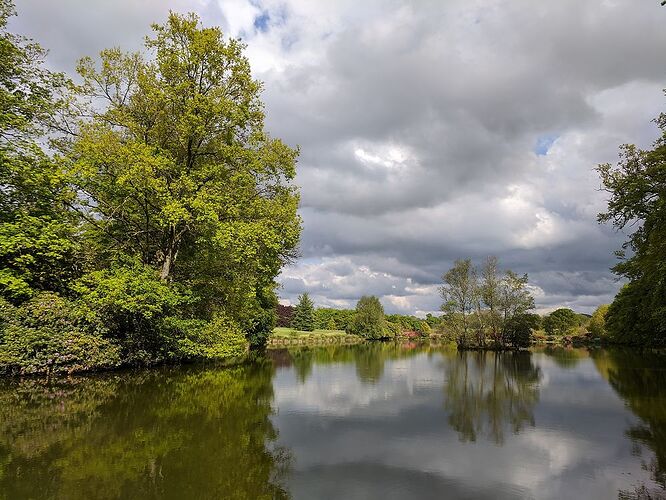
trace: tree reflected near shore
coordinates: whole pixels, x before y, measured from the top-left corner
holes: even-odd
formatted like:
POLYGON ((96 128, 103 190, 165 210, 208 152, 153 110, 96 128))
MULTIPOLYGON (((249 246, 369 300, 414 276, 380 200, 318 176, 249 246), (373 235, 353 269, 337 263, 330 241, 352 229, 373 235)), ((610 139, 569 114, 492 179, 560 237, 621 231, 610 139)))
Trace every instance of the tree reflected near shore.
POLYGON ((445 401, 445 408, 449 414, 448 421, 452 428, 458 432, 461 441, 476 441, 479 437, 484 436, 499 444, 504 442, 506 428, 517 434, 526 425, 534 425, 533 410, 539 399, 538 384, 540 377, 539 369, 534 365, 529 352, 513 352, 499 353, 478 351, 459 353, 457 362, 448 363, 446 367, 446 382, 444 387, 445 401))
POLYGON ((592 356, 599 373, 606 379, 619 396, 623 398, 627 406, 640 420, 637 424, 630 426, 625 433, 635 444, 634 453, 641 458, 644 469, 650 472, 652 479, 662 487, 662 491, 651 491, 642 486, 637 489, 639 493, 644 490, 644 495, 638 498, 666 498, 666 369, 666 354, 655 352, 641 352, 625 350, 596 351, 592 356))
POLYGON ((33 380, 0 385, 0 499, 40 498, 94 499, 99 498, 249 498, 265 499, 290 498, 282 483, 291 461, 288 450, 273 445, 277 435, 269 417, 272 412, 272 365, 265 363, 229 369, 169 369, 74 379, 65 383, 49 384, 33 380))

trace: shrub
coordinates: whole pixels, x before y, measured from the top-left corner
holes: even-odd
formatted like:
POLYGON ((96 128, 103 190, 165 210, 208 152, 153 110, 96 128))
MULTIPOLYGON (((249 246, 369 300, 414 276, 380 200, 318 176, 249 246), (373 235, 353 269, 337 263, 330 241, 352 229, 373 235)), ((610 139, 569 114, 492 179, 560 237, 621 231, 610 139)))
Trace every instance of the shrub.
POLYGON ((352 317, 353 317, 354 311, 349 309, 319 308, 314 310, 315 322, 315 329, 330 329, 329 326, 332 321, 335 325, 335 329, 343 330, 347 330, 352 317))
POLYGON ((187 303, 187 297, 173 286, 159 278, 157 271, 150 267, 139 264, 126 267, 119 267, 87 273, 72 286, 80 295, 84 311, 88 320, 101 322, 113 331, 126 333, 130 330, 142 329, 148 323, 165 316, 176 307, 187 303))
POLYGON ((522 348, 530 346, 532 335, 532 331, 537 329, 540 325, 540 317, 535 314, 521 314, 515 316, 508 320, 505 329, 505 341, 515 348, 522 348))
POLYGON ((244 328, 246 331, 246 337, 251 348, 263 348, 276 325, 277 317, 276 309, 278 305, 278 300, 271 286, 258 291, 254 308, 248 308, 251 312, 250 326, 244 328))
POLYGON ((164 331, 159 328, 161 320, 174 312, 177 306, 182 306, 188 303, 188 297, 174 286, 160 279, 156 271, 147 266, 136 264, 128 267, 119 267, 88 273, 75 283, 74 288, 80 295, 81 312, 86 321, 92 324, 104 325, 108 336, 121 346, 123 361, 129 364, 150 364, 163 361, 169 357, 169 339, 164 337, 164 331))
POLYGON ((402 330, 399 324, 393 322, 387 321, 385 321, 385 336, 388 338, 393 338, 400 335, 402 332, 402 330))
POLYGON ((116 367, 120 364, 120 350, 118 346, 102 336, 101 331, 83 322, 74 304, 53 293, 44 292, 37 295, 19 307, 13 309, 3 302, 0 342, 0 372, 19 375, 28 374, 47 374, 68 373, 116 367))
POLYGON ((209 360, 241 357, 247 353, 249 344, 240 328, 232 321, 224 315, 218 315, 211 321, 207 321, 192 319, 185 319, 174 317, 165 318, 162 323, 162 333, 168 347, 168 352, 164 354, 172 359, 182 360, 203 359, 209 360))

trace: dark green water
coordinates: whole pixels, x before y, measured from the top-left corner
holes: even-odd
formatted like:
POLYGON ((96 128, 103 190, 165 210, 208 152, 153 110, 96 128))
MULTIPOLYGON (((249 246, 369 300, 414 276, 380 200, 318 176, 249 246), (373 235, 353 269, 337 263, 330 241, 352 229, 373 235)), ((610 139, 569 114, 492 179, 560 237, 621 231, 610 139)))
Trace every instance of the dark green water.
POLYGON ((662 498, 666 481, 666 356, 625 351, 554 350, 512 354, 466 353, 428 346, 373 344, 369 345, 270 351, 266 361, 235 368, 181 367, 84 377, 57 384, 34 380, 0 383, 0 500, 56 498, 63 499, 168 498, 172 499, 263 498, 333 499, 490 498, 547 498, 551 499, 662 498))

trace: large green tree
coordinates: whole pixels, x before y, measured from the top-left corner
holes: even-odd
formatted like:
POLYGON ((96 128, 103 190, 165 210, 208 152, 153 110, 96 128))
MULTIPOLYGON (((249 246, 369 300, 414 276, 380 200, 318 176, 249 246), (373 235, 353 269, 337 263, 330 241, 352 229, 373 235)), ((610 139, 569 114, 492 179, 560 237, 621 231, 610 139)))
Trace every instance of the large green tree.
POLYGON ((544 318, 543 323, 545 331, 550 335, 564 335, 580 324, 579 318, 574 311, 568 308, 558 308, 544 318))
POLYGON ((79 198, 77 209, 87 222, 88 233, 98 267, 129 258, 155 269, 162 280, 182 284, 193 292, 192 309, 196 317, 209 317, 221 310, 259 338, 264 338, 257 329, 270 330, 274 321, 274 280, 283 264, 295 256, 300 230, 297 189, 293 184, 297 151, 265 133, 260 81, 253 80, 241 41, 225 38, 219 28, 203 28, 194 14, 183 16, 172 13, 164 25, 153 25, 154 36, 145 42, 151 56, 112 49, 102 51, 98 65, 90 57, 80 61, 78 69, 84 80, 82 95, 90 100, 92 119, 82 119, 68 153, 79 198))
POLYGON ((606 316, 606 328, 610 336, 616 340, 624 342, 659 345, 666 344, 666 113, 655 120, 662 134, 648 151, 632 145, 621 146, 620 159, 618 165, 602 164, 598 168, 604 188, 610 195, 607 211, 599 215, 600 222, 610 222, 618 229, 635 228, 618 256, 623 260, 613 268, 615 272, 629 280, 628 284, 620 291, 610 306, 606 316))
POLYGON ((378 339, 387 338, 389 334, 386 328, 386 324, 383 307, 377 297, 373 296, 363 296, 358 302, 352 319, 348 327, 348 332, 369 339, 378 339))
POLYGON ((39 291, 64 291, 68 281, 76 275, 79 269, 76 258, 77 247, 75 219, 66 204, 73 199, 73 192, 60 162, 47 155, 42 147, 46 135, 55 125, 54 117, 62 106, 61 94, 70 84, 62 74, 53 73, 44 68, 45 50, 28 39, 11 33, 7 29, 8 18, 14 14, 13 5, 9 0, 0 0, 0 294, 15 303, 29 298, 39 291))

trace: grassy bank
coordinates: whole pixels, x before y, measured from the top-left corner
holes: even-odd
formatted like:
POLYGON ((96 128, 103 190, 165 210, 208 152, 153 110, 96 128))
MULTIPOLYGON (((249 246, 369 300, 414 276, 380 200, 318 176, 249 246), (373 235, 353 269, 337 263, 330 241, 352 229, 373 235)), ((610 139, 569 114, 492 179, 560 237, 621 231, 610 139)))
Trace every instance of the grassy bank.
POLYGON ((268 347, 277 346, 307 344, 349 344, 361 342, 363 339, 355 335, 348 334, 342 330, 332 330, 318 329, 311 331, 300 331, 289 328, 283 328, 279 327, 274 329, 268 340, 268 347))

